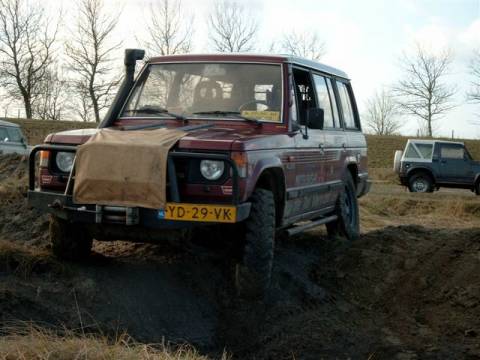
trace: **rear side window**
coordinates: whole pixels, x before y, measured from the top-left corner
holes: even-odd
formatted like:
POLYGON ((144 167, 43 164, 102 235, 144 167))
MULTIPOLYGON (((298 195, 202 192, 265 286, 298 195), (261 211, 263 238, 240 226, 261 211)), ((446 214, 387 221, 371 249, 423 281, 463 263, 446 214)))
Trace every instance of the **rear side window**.
POLYGON ((413 145, 414 144, 410 144, 412 143, 408 144, 407 148, 405 151, 405 158, 410 158, 417 159, 421 158, 419 154, 413 145))
POLYGON ((317 98, 318 105, 324 112, 324 128, 334 128, 334 121, 330 99, 329 93, 327 85, 326 80, 323 76, 318 75, 314 75, 314 80, 317 98))
POLYGON ((465 154, 464 152, 464 148, 459 146, 443 145, 441 147, 441 156, 442 158, 451 159, 464 159, 465 154))
POLYGON ((433 148, 433 144, 416 144, 416 146, 422 157, 426 159, 430 159, 432 156, 433 148))
POLYGON ((348 89, 347 84, 337 81, 337 86, 339 94, 345 127, 348 129, 358 129, 355 119, 353 110, 352 103, 348 89))

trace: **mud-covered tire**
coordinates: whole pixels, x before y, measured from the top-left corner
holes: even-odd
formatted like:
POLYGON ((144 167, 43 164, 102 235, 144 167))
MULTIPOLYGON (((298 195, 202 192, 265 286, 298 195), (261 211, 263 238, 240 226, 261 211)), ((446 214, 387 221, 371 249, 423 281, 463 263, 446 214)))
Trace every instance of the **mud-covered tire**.
POLYGON ((58 258, 66 260, 83 260, 89 256, 92 248, 93 239, 81 224, 76 223, 72 223, 51 215, 49 227, 49 235, 53 254, 58 258))
POLYGON ((270 285, 271 281, 274 253, 275 231, 275 202, 273 193, 271 191, 259 188, 254 191, 250 200, 252 205, 249 218, 244 223, 244 240, 243 255, 240 263, 236 265, 235 274, 235 285, 238 295, 242 298, 263 298, 270 285))
POLYGON ((357 240, 360 236, 359 215, 358 201, 357 200, 355 185, 350 172, 348 172, 343 181, 343 189, 337 200, 334 213, 338 218, 334 221, 326 224, 328 236, 332 238, 343 237, 351 241, 357 240))
POLYGON ((475 185, 474 191, 476 195, 480 195, 480 180, 478 180, 475 185))
POLYGON ((410 192, 431 193, 434 189, 434 181, 430 175, 424 172, 419 172, 421 173, 416 173, 410 176, 408 180, 408 187, 410 192))

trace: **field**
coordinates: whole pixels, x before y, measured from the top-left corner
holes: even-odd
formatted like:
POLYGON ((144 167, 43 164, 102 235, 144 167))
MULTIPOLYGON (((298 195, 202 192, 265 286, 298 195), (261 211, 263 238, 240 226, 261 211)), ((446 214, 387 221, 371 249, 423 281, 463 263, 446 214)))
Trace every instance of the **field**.
MULTIPOLYGON (((93 257, 86 263, 69 263, 56 260, 49 253, 47 237, 48 220, 32 211, 25 205, 26 175, 26 160, 15 156, 0 156, 0 321, 2 325, 0 340, 0 358, 171 359, 348 359, 443 359, 480 358, 480 199, 467 190, 441 191, 432 194, 412 195, 397 185, 390 169, 394 150, 402 148, 406 138, 368 136, 370 163, 376 181, 370 194, 360 200, 362 227, 361 239, 353 244, 328 240, 322 227, 289 239, 280 239, 277 243, 273 290, 265 303, 247 304, 234 299, 228 280, 231 267, 224 259, 165 244, 95 243, 93 257)), ((32 124, 22 122, 32 143, 39 142, 52 127, 46 122, 32 124)), ((467 143, 473 155, 480 159, 480 142, 467 143)), ((71 123, 58 123, 55 132, 71 123)))

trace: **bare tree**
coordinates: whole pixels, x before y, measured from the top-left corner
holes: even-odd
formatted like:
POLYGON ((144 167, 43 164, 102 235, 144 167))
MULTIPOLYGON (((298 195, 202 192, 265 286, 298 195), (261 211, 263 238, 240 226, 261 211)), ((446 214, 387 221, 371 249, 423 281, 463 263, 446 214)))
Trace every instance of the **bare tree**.
POLYGON ((79 96, 83 96, 87 94, 93 110, 93 115, 96 122, 100 122, 100 113, 108 106, 113 91, 120 81, 115 75, 112 68, 112 55, 121 47, 121 42, 114 42, 113 33, 118 21, 119 13, 109 13, 105 10, 103 0, 80 0, 78 8, 78 20, 75 28, 71 33, 71 39, 66 44, 66 52, 73 75, 74 88, 79 96))
POLYGON ((398 101, 401 109, 404 113, 416 116, 420 119, 421 128, 426 130, 426 135, 433 136, 433 122, 456 106, 452 102, 452 97, 456 90, 453 86, 446 85, 443 80, 448 71, 452 56, 450 50, 445 50, 438 54, 429 52, 417 43, 415 55, 409 56, 404 54, 402 59, 403 77, 394 88, 394 92, 398 97, 398 101))
POLYGON ((146 50, 151 54, 158 54, 163 55, 187 53, 191 50, 194 18, 192 14, 187 14, 182 5, 182 0, 161 0, 150 4, 149 9, 150 18, 147 23, 147 31, 149 38, 145 43, 146 50))
POLYGON ((213 11, 208 20, 209 26, 209 35, 215 50, 221 52, 245 52, 253 50, 255 38, 258 31, 258 22, 252 14, 246 11, 243 5, 239 2, 232 0, 215 0, 213 11))
POLYGON ((467 99, 475 103, 480 103, 480 49, 477 49, 474 53, 470 65, 470 72, 473 78, 472 83, 471 82, 472 88, 467 93, 467 99))
POLYGON ((51 20, 46 17, 44 9, 37 3, 28 3, 23 0, 0 0, 0 83, 6 90, 10 98, 23 101, 26 117, 31 119, 33 115, 32 104, 36 96, 39 85, 48 75, 48 68, 52 62, 53 56, 53 49, 59 24, 52 24, 51 20))
POLYGON ((39 84, 37 91, 37 95, 33 103, 33 109, 36 116, 42 119, 55 120, 61 120, 61 116, 66 114, 68 94, 68 83, 58 64, 56 64, 49 67, 46 72, 46 76, 44 78, 39 84))
POLYGON ((375 134, 380 135, 393 135, 401 128, 402 124, 398 116, 399 115, 398 106, 393 97, 389 92, 384 89, 376 92, 371 98, 367 100, 367 107, 365 115, 367 127, 375 134))
POLYGON ((299 32, 294 31, 289 33, 284 34, 283 38, 280 43, 281 50, 293 55, 302 57, 317 61, 325 54, 325 43, 321 41, 319 36, 317 32, 307 32, 309 31, 299 32))

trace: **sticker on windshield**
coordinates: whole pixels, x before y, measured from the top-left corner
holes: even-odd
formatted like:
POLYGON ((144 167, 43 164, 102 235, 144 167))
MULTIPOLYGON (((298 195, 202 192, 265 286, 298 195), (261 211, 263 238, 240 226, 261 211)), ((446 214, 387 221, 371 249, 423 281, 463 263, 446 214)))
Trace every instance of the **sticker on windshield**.
POLYGON ((249 111, 244 110, 246 111, 241 111, 241 115, 243 116, 261 120, 276 122, 280 122, 280 112, 272 111, 259 111, 247 110, 249 111))

